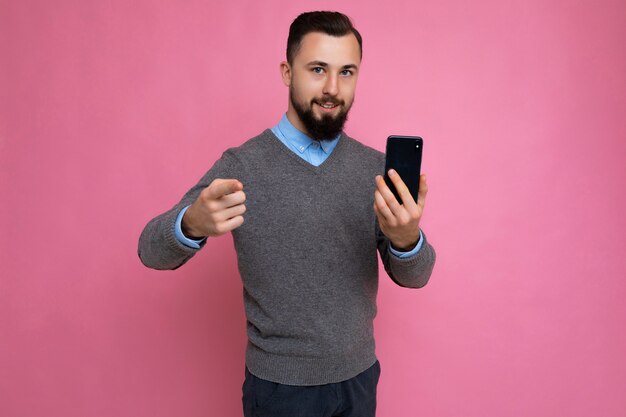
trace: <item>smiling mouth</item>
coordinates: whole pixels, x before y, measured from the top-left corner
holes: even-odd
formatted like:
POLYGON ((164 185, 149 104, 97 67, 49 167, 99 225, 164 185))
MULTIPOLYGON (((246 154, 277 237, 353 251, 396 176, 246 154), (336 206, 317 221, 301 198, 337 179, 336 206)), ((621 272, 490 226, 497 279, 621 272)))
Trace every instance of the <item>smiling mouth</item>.
POLYGON ((339 104, 331 103, 326 103, 320 104, 322 103, 315 102, 322 110, 323 111, 328 112, 332 111, 338 107, 339 107, 339 104))

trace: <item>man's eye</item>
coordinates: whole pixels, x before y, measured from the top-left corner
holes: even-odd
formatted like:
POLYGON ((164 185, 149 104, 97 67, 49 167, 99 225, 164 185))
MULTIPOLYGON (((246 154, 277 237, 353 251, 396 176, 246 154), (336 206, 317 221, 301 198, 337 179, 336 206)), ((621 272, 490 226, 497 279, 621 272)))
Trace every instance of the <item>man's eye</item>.
POLYGON ((350 70, 344 70, 342 71, 343 75, 351 75, 352 73, 352 71, 350 70))
POLYGON ((323 70, 323 68, 319 67, 315 67, 311 70, 317 74, 321 74, 323 70))

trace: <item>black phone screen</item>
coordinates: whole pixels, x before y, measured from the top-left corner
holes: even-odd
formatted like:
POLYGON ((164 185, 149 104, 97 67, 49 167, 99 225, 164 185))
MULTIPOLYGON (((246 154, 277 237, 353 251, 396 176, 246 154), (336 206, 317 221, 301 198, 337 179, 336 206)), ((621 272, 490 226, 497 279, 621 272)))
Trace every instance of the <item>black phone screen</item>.
POLYGON ((386 148, 386 161, 384 178, 388 186, 394 194, 399 203, 402 204, 402 199, 398 194, 391 180, 388 176, 388 171, 393 168, 399 175, 408 188, 415 202, 417 201, 423 147, 423 138, 415 136, 399 136, 393 135, 388 137, 386 148))

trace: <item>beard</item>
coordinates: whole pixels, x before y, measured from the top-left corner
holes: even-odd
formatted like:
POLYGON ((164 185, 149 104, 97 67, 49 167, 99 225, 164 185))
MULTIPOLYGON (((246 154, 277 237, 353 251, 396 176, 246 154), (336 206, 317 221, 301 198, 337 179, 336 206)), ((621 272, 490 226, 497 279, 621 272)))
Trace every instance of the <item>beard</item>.
POLYGON ((342 131, 352 104, 344 108, 345 103, 334 99, 328 96, 324 96, 319 99, 313 99, 308 107, 298 101, 295 95, 293 84, 291 84, 289 89, 290 91, 290 100, 294 109, 310 136, 317 141, 332 141, 342 131), (313 107, 314 103, 331 103, 340 106, 336 116, 329 114, 322 114, 320 120, 316 117, 313 111, 313 107))

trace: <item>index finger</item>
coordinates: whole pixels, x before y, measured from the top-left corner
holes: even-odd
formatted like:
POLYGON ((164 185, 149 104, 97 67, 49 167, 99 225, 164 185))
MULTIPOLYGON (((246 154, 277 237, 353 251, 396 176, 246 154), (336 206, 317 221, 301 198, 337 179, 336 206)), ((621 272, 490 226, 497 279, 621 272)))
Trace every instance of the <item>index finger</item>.
POLYGON ((416 206, 416 202, 413 197, 408 188, 403 181, 398 173, 395 170, 391 169, 388 171, 388 175, 394 185, 399 196, 400 196, 405 207, 416 206))
POLYGON ((217 199, 222 197, 225 195, 233 193, 237 191, 243 190, 243 184, 239 181, 235 179, 216 179, 209 185, 208 189, 209 198, 213 199, 217 199))
POLYGON ((428 188, 426 180, 426 176, 427 175, 424 174, 420 175, 420 182, 418 196, 417 205, 423 210, 425 202, 426 195, 428 191, 428 188))

